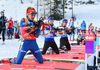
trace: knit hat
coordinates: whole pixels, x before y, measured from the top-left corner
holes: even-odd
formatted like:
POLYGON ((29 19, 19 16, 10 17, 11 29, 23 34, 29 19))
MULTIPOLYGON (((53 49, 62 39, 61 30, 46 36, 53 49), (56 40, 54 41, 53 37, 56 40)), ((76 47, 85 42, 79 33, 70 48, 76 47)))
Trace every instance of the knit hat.
POLYGON ((53 17, 49 17, 48 20, 48 21, 53 20, 55 19, 53 17))
POLYGON ((63 19, 63 23, 68 23, 68 20, 67 19, 63 19))

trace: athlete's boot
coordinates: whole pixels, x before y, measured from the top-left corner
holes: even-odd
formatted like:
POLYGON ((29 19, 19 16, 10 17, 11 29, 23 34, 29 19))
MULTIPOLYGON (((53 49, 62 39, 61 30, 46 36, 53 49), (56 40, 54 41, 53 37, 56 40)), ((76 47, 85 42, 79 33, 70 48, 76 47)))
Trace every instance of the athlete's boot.
POLYGON ((0 63, 11 63, 10 60, 12 58, 7 58, 9 59, 4 59, 0 60, 0 63))

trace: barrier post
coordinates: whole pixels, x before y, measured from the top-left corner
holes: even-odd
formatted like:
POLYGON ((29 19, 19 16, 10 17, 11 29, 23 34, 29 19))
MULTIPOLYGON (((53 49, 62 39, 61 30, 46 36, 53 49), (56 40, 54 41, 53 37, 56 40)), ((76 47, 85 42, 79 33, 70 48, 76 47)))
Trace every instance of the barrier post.
POLYGON ((87 54, 94 54, 95 52, 95 35, 91 34, 86 34, 85 37, 85 70, 87 70, 87 54))
POLYGON ((96 36, 96 66, 98 66, 98 59, 97 61, 98 57, 98 47, 100 44, 100 33, 97 33, 96 36))

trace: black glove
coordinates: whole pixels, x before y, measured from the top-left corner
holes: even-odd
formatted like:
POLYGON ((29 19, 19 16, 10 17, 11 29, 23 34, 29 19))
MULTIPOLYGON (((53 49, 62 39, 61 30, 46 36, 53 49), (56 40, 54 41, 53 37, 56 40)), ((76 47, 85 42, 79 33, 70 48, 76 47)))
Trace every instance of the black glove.
POLYGON ((39 27, 39 23, 38 22, 34 22, 34 25, 37 27, 39 27))
POLYGON ((75 28, 70 29, 72 30, 66 30, 67 34, 69 35, 73 33, 74 35, 74 32, 75 28))
POLYGON ((37 21, 39 22, 34 22, 34 25, 39 28, 41 27, 44 22, 41 20, 37 21))
POLYGON ((32 30, 30 28, 25 31, 28 33, 32 30))
POLYGON ((57 28, 53 27, 52 26, 52 30, 58 31, 56 30, 58 30, 58 26, 57 28))
POLYGON ((38 23, 39 23, 38 27, 40 28, 44 22, 42 21, 44 20, 39 20, 38 23))
POLYGON ((72 32, 73 31, 70 30, 66 31, 68 35, 72 34, 72 32))

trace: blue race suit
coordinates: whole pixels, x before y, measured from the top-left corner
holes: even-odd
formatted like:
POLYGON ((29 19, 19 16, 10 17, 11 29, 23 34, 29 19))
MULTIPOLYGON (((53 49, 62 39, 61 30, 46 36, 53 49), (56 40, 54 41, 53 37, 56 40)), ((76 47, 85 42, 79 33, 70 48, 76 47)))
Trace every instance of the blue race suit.
POLYGON ((51 47, 56 54, 59 54, 59 51, 57 46, 54 40, 54 36, 56 36, 56 32, 55 34, 56 31, 53 29, 51 28, 56 26, 53 25, 55 24, 51 24, 47 23, 50 25, 51 29, 46 25, 45 28, 44 33, 45 31, 45 41, 43 49, 42 54, 45 54, 48 48, 51 47))
MULTIPOLYGON (((21 49, 19 51, 16 59, 11 59, 10 61, 13 63, 17 64, 21 64, 25 55, 29 49, 31 51, 37 60, 36 61, 40 63, 43 63, 43 58, 38 46, 36 42, 36 39, 34 39, 30 40, 32 39, 27 40, 29 39, 24 39, 21 49)), ((29 22, 27 23, 26 23, 24 18, 23 18, 20 23, 20 26, 23 27, 30 27, 34 25, 34 24, 33 20, 31 20, 28 18, 27 18, 29 22)), ((40 28, 38 28, 34 31, 36 32, 33 34, 35 37, 39 37, 38 36, 40 32, 40 28)))

